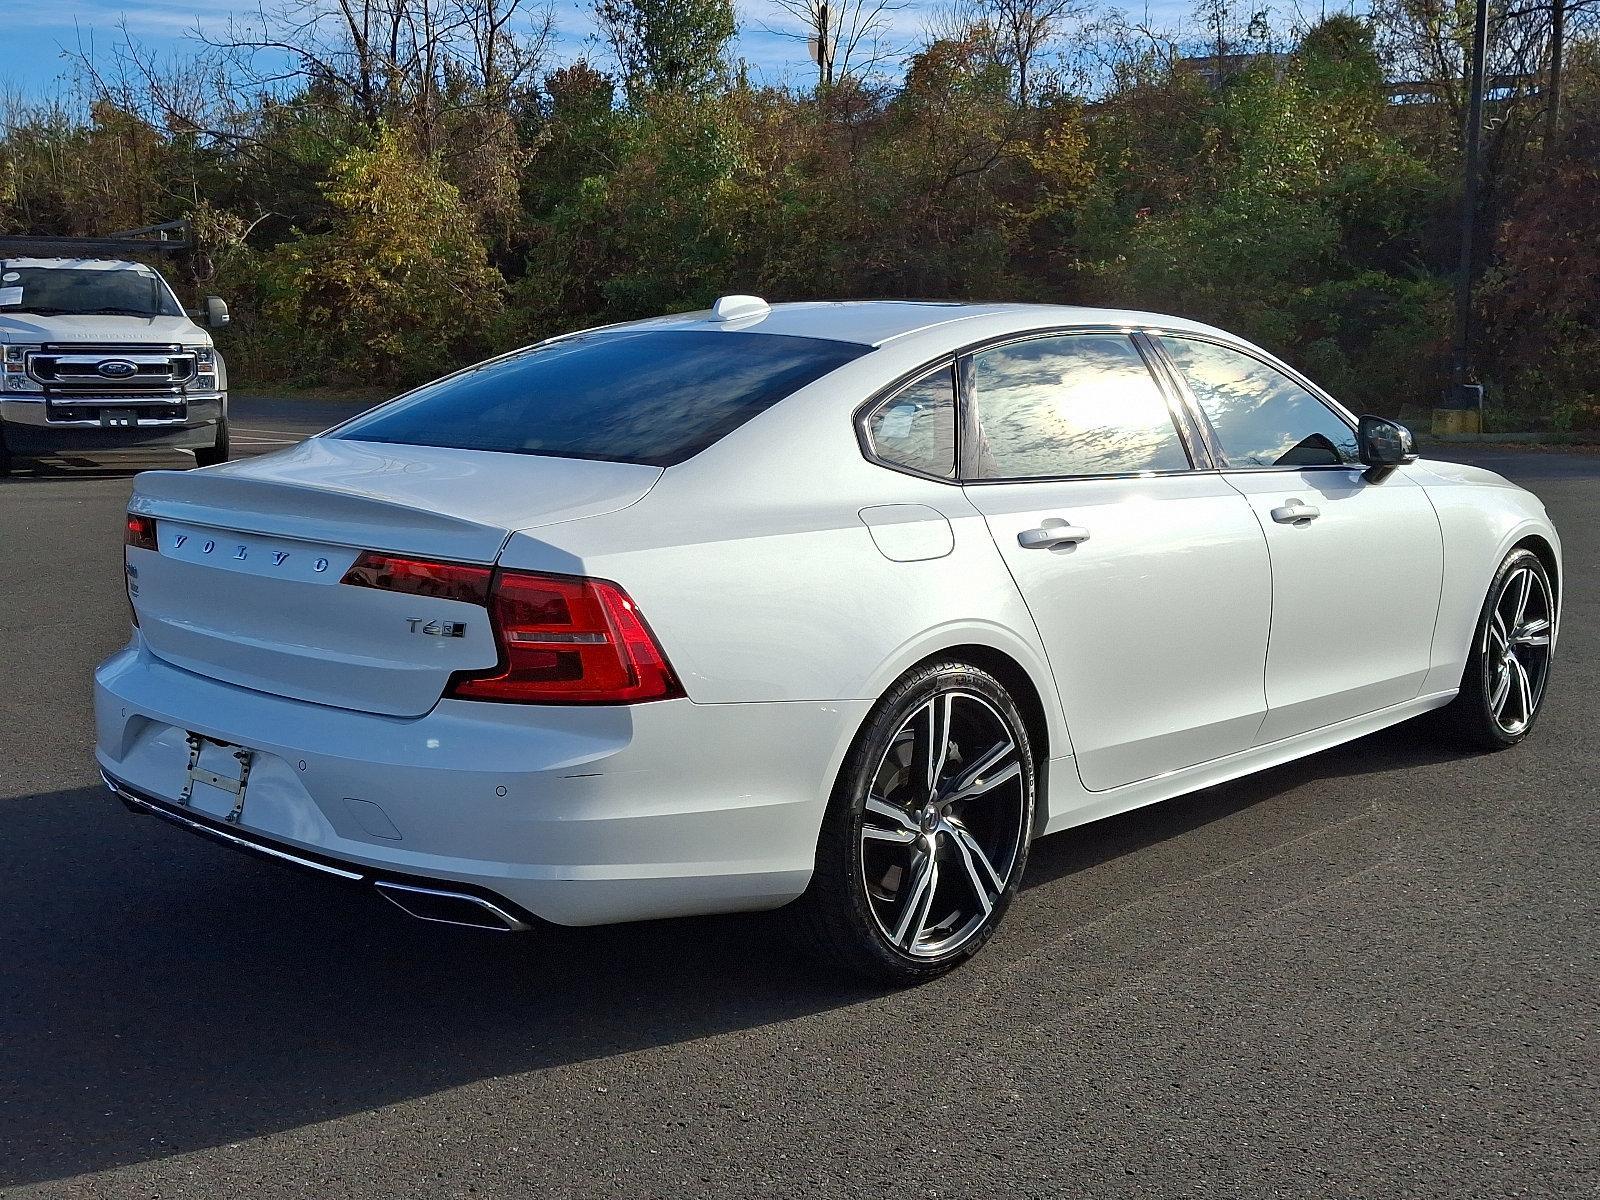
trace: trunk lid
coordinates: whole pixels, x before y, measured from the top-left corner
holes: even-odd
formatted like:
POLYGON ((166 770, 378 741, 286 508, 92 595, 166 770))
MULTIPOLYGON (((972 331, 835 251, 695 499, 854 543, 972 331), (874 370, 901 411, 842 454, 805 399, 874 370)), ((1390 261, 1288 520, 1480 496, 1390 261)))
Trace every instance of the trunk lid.
POLYGON ((129 582, 144 639, 153 653, 184 669, 249 688, 317 703, 401 717, 422 715, 434 706, 454 671, 490 668, 498 658, 486 610, 476 604, 339 583, 362 550, 488 566, 514 531, 615 511, 642 498, 661 475, 660 467, 316 438, 272 456, 206 470, 146 472, 138 477, 129 510, 157 518, 158 550, 128 549, 129 582))

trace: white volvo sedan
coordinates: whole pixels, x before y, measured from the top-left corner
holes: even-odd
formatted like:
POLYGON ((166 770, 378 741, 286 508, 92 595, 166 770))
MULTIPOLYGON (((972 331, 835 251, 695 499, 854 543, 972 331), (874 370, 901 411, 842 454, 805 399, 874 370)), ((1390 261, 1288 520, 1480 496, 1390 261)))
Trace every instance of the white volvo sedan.
POLYGON ((731 296, 703 311, 564 336, 451 375, 276 455, 202 470, 140 474, 127 516, 126 572, 134 639, 97 670, 98 764, 126 805, 236 846, 375 888, 417 917, 502 930, 784 906, 837 964, 905 982, 947 971, 989 939, 1019 886, 1032 839, 1302 756, 1433 710, 1444 731, 1490 750, 1517 744, 1539 715, 1557 636, 1560 542, 1538 499, 1486 470, 1417 460, 1408 431, 1382 418, 1356 417, 1279 360, 1220 330, 1154 314, 1066 307, 890 302, 787 304, 731 296))

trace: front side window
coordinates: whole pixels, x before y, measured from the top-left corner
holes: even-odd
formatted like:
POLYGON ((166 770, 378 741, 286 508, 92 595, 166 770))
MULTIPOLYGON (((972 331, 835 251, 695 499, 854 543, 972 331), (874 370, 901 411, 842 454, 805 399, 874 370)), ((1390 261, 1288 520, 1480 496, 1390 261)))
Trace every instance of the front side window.
POLYGON ((1191 465, 1164 397, 1132 342, 1121 334, 1086 333, 1039 337, 979 352, 973 357, 973 396, 979 428, 975 460, 978 479, 1024 479, 1062 476, 1113 475, 1186 470, 1191 465))
POLYGON ((868 416, 865 425, 868 441, 874 455, 883 462, 942 479, 953 479, 955 475, 955 440, 956 410, 953 366, 946 365, 916 381, 880 403, 868 416))
POLYGON ((435 382, 355 420, 328 436, 343 439, 639 463, 665 467, 684 461, 791 394, 871 350, 868 346, 838 341, 769 334, 658 330, 613 330, 579 335, 501 358, 435 382))
POLYGON ((1229 466, 1252 468, 1340 465, 1359 461, 1355 431, 1312 393, 1272 367, 1243 352, 1209 342, 1164 335, 1160 340, 1211 424, 1229 466))

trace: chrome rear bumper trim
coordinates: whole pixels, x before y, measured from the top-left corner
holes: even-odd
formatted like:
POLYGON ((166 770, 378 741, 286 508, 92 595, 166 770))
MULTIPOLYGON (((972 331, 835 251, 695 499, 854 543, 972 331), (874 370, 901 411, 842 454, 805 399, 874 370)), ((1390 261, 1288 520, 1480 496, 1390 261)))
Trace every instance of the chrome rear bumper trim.
POLYGON ((254 837, 240 836, 207 821, 188 817, 169 803, 156 801, 121 783, 102 769, 100 775, 109 791, 135 812, 157 816, 190 832, 241 849, 348 882, 367 883, 414 919, 497 932, 520 932, 532 929, 532 918, 518 914, 510 903, 448 887, 428 886, 412 877, 388 877, 382 869, 356 869, 293 853, 254 837), (425 904, 461 905, 471 912, 485 914, 486 920, 458 920, 408 904, 408 897, 425 904))
POLYGON ((189 831, 218 840, 233 846, 287 862, 327 875, 351 881, 360 881, 366 878, 363 874, 302 857, 255 841, 236 836, 207 824, 187 818, 164 807, 152 803, 123 787, 102 771, 102 778, 109 790, 126 804, 142 812, 160 817, 189 831))

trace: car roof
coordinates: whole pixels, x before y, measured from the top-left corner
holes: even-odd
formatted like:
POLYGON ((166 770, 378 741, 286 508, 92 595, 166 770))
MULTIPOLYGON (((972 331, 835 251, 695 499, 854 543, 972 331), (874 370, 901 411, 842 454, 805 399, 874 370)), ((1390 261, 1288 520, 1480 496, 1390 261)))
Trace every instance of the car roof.
POLYGON ((90 270, 129 270, 149 274, 156 274, 153 269, 143 264, 124 260, 94 259, 18 257, 0 260, 0 269, 31 268, 90 270))
POLYGON ((776 334, 841 341, 876 347, 909 335, 984 317, 985 334, 1065 326, 1156 327, 1189 330, 1227 336, 1223 331, 1187 319, 1134 310, 1068 305, 899 300, 825 301, 779 303, 749 316, 721 320, 710 309, 648 319, 612 328, 776 334))

